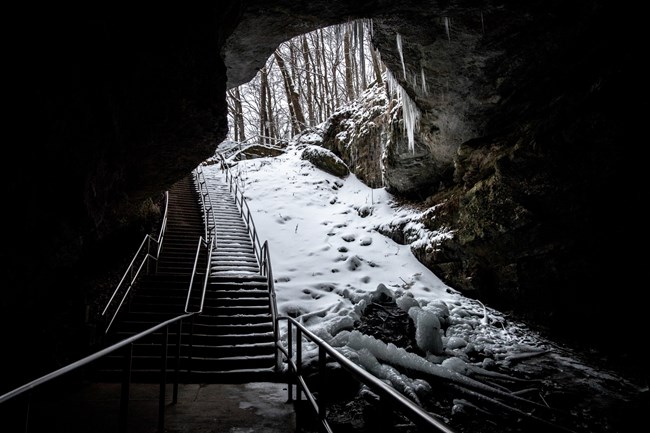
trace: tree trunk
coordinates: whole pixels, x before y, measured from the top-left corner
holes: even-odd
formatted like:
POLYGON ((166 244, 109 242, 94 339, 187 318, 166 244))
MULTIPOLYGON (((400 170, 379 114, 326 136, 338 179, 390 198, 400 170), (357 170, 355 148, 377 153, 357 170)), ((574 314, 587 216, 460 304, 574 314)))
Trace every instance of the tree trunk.
POLYGON ((266 110, 269 124, 268 128, 269 138, 269 143, 274 144, 277 138, 277 134, 276 121, 274 115, 274 111, 273 109, 270 86, 267 85, 266 92, 267 90, 267 95, 266 99, 267 103, 267 108, 266 110))
POLYGON ((321 94, 324 101, 326 109, 324 114, 324 118, 328 118, 332 114, 333 110, 333 94, 330 89, 328 78, 328 71, 326 51, 326 45, 324 41, 323 30, 324 29, 320 29, 320 42, 322 58, 322 68, 321 68, 323 75, 323 93, 321 94))
POLYGON ((366 72, 365 47, 364 28, 364 24, 363 20, 357 20, 357 29, 358 43, 359 59, 361 84, 361 90, 365 90, 367 87, 366 72))
POLYGON ((228 91, 228 93, 231 103, 231 111, 233 116, 234 132, 234 141, 238 141, 241 142, 246 140, 245 133, 243 113, 241 98, 240 92, 238 87, 228 91))
POLYGON ((305 82, 303 87, 306 89, 306 99, 308 114, 309 126, 314 126, 315 122, 314 115, 314 109, 312 97, 312 79, 310 69, 309 48, 306 36, 302 35, 302 47, 304 64, 305 72, 305 82))
POLYGON ((268 79, 268 72, 265 66, 260 71, 260 91, 259 93, 260 97, 259 108, 259 125, 260 143, 264 144, 268 142, 269 132, 269 115, 267 109, 268 79))
POLYGON ((379 61, 377 53, 375 49, 371 47, 370 51, 371 55, 375 79, 378 85, 380 85, 383 83, 382 74, 382 68, 379 61))
POLYGON ((351 32, 347 26, 344 35, 344 50, 345 72, 345 83, 347 95, 347 100, 351 101, 355 99, 354 89, 353 74, 353 64, 351 54, 351 32))
POLYGON ((296 135, 304 129, 305 119, 299 99, 299 95, 295 90, 291 76, 286 67, 285 63, 278 50, 276 50, 274 56, 282 75, 286 94, 289 107, 292 126, 292 135, 296 135))

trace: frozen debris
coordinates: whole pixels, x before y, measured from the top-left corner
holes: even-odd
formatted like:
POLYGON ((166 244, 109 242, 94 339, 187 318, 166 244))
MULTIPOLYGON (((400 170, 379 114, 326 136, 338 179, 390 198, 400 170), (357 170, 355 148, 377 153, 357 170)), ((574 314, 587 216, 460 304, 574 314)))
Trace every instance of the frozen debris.
POLYGON ((416 327, 416 334, 415 336, 418 347, 425 352, 438 355, 443 353, 443 347, 440 321, 435 313, 432 312, 419 307, 414 307, 408 310, 409 315, 414 322, 416 327))
POLYGON ((413 307, 420 307, 420 303, 416 300, 411 292, 405 292, 396 299, 396 303, 399 308, 404 311, 408 313, 409 309, 413 307))
POLYGON ((394 292, 388 288, 382 283, 379 283, 375 291, 370 294, 370 302, 385 302, 394 299, 394 292))

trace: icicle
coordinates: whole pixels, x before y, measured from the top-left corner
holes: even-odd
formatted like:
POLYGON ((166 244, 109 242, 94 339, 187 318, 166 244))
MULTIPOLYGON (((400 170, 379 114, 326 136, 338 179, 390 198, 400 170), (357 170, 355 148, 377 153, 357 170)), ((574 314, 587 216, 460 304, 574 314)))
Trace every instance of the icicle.
POLYGON ((421 68, 421 75, 422 87, 422 91, 424 95, 428 95, 428 91, 426 77, 422 66, 421 68))
POLYGON ((419 122, 420 116, 420 112, 415 103, 414 102, 397 81, 389 70, 386 70, 386 79, 390 94, 395 95, 402 104, 402 114, 404 126, 404 132, 408 140, 408 147, 411 152, 414 152, 414 132, 419 122))
POLYGON ((412 99, 402 90, 402 103, 403 117, 405 128, 407 134, 409 150, 414 153, 414 132, 415 128, 419 121, 420 113, 417 107, 412 99))
POLYGON ((386 80, 388 87, 389 93, 392 97, 393 96, 397 95, 399 97, 401 93, 397 90, 400 86, 397 82, 390 70, 386 69, 386 80))
POLYGON ((406 79, 406 75, 404 58, 403 53, 402 44, 402 40, 401 36, 398 32, 396 35, 396 39, 397 47, 400 57, 401 63, 403 70, 403 74, 405 81, 406 79))
POLYGON ((450 30, 449 19, 448 17, 444 17, 444 21, 446 33, 449 41, 450 41, 450 30))

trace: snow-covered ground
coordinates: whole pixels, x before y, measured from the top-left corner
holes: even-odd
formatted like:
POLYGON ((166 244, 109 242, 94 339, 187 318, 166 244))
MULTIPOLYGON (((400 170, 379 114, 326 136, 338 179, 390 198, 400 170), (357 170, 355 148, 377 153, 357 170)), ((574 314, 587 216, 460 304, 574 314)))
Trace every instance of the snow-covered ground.
MULTIPOLYGON (((558 370, 558 377, 543 371, 539 381, 562 378, 571 381, 574 374, 587 389, 611 392, 607 387, 616 383, 621 394, 614 395, 615 399, 633 398, 635 392, 647 392, 619 378, 586 366, 523 325, 499 312, 461 294, 446 285, 414 257, 408 245, 400 245, 380 233, 377 228, 402 220, 411 225, 411 232, 420 234, 413 242, 433 242, 437 236, 453 236, 453 233, 434 233, 426 231, 418 222, 420 210, 401 205, 382 188, 370 189, 352 174, 342 179, 320 170, 299 156, 308 143, 292 143, 282 156, 241 161, 231 167, 231 171, 239 176, 261 240, 269 240, 279 314, 295 317, 311 330, 353 360, 415 400, 426 398, 431 386, 422 380, 408 377, 397 370, 404 368, 470 388, 496 401, 508 389, 496 384, 499 379, 515 381, 528 374, 522 364, 527 360, 544 360, 537 365, 551 365, 558 370), (414 321, 419 355, 361 333, 353 327, 368 306, 377 300, 392 298, 414 321)), ((471 400, 457 398, 447 416, 479 409, 471 400)), ((590 403, 579 409, 583 416, 593 418, 599 408, 590 403)), ((203 168, 207 179, 221 174, 217 165, 208 165, 203 168)), ((530 400, 533 411, 547 405, 542 394, 530 400)), ((500 403, 513 408, 517 405, 512 396, 500 403)), ((316 356, 316 352, 307 348, 304 359, 316 356)), ((604 431, 613 431, 610 425, 603 425, 604 431)))

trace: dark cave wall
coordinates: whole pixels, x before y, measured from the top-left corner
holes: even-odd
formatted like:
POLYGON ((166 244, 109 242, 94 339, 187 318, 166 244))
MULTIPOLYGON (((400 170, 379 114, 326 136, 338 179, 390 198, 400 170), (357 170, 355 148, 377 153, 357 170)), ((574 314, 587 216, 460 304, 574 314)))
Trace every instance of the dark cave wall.
POLYGON ((117 270, 122 273, 145 233, 151 231, 158 216, 157 202, 162 192, 212 154, 227 132, 225 95, 227 71, 218 51, 238 18, 240 2, 206 2, 199 5, 148 4, 67 6, 63 5, 11 6, 6 13, 12 19, 5 56, 8 115, 6 119, 7 154, 2 172, 3 220, 7 231, 2 242, 2 334, 10 347, 16 347, 18 370, 27 365, 53 366, 74 359, 91 338, 82 332, 91 284, 117 270))

